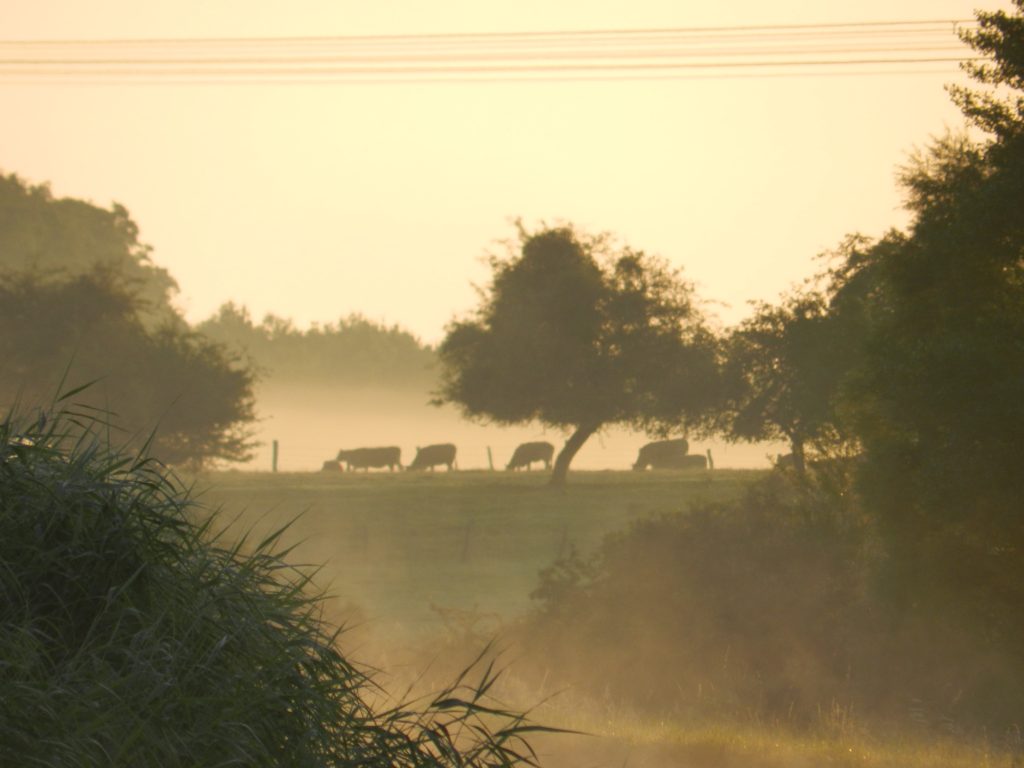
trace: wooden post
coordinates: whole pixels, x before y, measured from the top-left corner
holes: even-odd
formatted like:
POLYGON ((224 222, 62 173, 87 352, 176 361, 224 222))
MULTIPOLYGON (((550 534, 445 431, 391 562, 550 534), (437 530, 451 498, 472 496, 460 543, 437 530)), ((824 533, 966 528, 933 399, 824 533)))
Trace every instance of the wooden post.
POLYGON ((714 463, 710 447, 706 452, 707 458, 707 467, 710 471, 714 469, 714 463))
POLYGON ((272 443, 272 471, 277 473, 278 469, 279 445, 278 440, 274 439, 272 443))
POLYGON ((490 471, 494 471, 494 466, 493 459, 491 447, 487 445, 487 452, 490 471))

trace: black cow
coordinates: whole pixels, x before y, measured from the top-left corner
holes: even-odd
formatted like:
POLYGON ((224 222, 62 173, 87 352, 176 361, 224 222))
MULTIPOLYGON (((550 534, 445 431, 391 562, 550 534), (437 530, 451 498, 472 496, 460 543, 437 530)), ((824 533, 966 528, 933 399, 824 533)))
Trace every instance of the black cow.
POLYGON ((359 448, 348 450, 339 450, 336 461, 344 462, 349 470, 376 468, 385 466, 392 470, 396 467, 403 468, 400 459, 401 452, 399 447, 395 446, 387 447, 359 448))
POLYGON ((429 468, 432 472, 435 466, 442 465, 447 465, 448 471, 452 470, 455 464, 456 452, 456 446, 450 443, 429 445, 418 449, 416 455, 412 463, 408 465, 407 470, 417 470, 429 468))
POLYGON ((532 462, 539 461, 544 463, 546 469, 550 469, 555 447, 551 443, 544 441, 521 443, 515 450, 513 456, 505 469, 510 470, 515 470, 525 466, 530 471, 532 462))
MULTIPOLYGON (((680 437, 679 439, 667 440, 648 443, 641 448, 633 468, 638 471, 644 470, 649 466, 656 469, 682 468, 683 460, 691 457, 687 457, 688 443, 686 439, 680 437)), ((706 462, 706 457, 696 457, 706 462)))

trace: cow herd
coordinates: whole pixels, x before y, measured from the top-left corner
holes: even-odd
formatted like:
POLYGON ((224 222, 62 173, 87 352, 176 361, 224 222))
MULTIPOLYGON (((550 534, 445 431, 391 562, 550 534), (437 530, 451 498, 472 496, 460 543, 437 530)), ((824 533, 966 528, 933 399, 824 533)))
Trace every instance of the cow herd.
MULTIPOLYGON (((349 471, 386 468, 390 471, 405 469, 410 471, 434 469, 443 466, 449 471, 456 469, 456 446, 450 442, 417 447, 413 461, 405 467, 401 462, 401 450, 398 446, 368 447, 340 450, 335 459, 324 461, 322 467, 324 471, 349 471)), ((689 447, 687 439, 679 438, 648 443, 642 447, 632 468, 640 472, 648 468, 684 470, 691 469, 712 469, 711 452, 693 455, 688 453, 689 447)), ((534 463, 543 463, 546 470, 551 468, 555 447, 547 441, 521 443, 515 450, 505 470, 513 471, 524 468, 530 470, 534 463)))

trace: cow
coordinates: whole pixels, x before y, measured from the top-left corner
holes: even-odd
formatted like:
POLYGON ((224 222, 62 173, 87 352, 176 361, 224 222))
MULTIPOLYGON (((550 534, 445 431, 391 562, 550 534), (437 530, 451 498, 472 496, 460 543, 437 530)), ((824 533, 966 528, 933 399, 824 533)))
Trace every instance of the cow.
MULTIPOLYGON (((682 460, 687 457, 688 441, 684 438, 647 443, 641 448, 633 469, 639 471, 645 470, 649 466, 655 469, 681 468, 682 460)), ((699 459, 706 461, 706 456, 699 459)))
POLYGON ((539 461, 544 463, 546 469, 550 469, 555 447, 551 443, 544 441, 521 443, 515 450, 513 455, 505 470, 515 470, 525 466, 530 471, 532 462, 539 461))
POLYGON ((447 465, 448 471, 452 470, 455 465, 456 451, 456 446, 450 443, 429 445, 421 448, 417 446, 417 453, 412 463, 407 466, 407 470, 433 469, 438 465, 447 465))
POLYGON ((400 457, 402 452, 398 446, 359 448, 339 451, 336 460, 340 462, 344 462, 349 470, 376 468, 385 466, 392 470, 396 467, 402 468, 400 457))

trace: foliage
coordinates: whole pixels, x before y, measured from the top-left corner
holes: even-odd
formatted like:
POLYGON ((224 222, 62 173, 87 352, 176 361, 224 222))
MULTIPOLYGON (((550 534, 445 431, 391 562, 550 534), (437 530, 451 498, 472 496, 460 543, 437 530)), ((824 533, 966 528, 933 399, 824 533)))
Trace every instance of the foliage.
POLYGON ((533 421, 573 431, 555 462, 552 484, 564 484, 570 461, 583 443, 604 425, 627 424, 649 429, 698 422, 716 397, 717 346, 694 299, 692 288, 663 260, 629 248, 613 249, 606 238, 583 235, 567 225, 531 233, 519 227, 519 252, 491 259, 492 282, 482 294, 480 306, 472 318, 451 323, 439 350, 442 367, 441 400, 459 405, 467 416, 509 424, 533 421))
POLYGON ((873 588, 879 553, 871 520, 849 492, 850 466, 833 462, 801 482, 777 472, 752 487, 746 497, 734 502, 696 504, 686 512, 635 521, 627 531, 608 537, 596 554, 571 555, 545 571, 534 593, 538 608, 518 632, 536 677, 660 719, 671 714, 688 721, 754 720, 810 728, 818 725, 823 707, 838 707, 875 726, 910 728, 915 720, 939 730, 993 728, 997 733, 1014 725, 1024 701, 1024 664, 1012 654, 978 646, 974 632, 951 616, 940 625, 911 614, 893 616, 873 588))
POLYGON ((992 90, 979 90, 956 85, 948 90, 967 118, 987 132, 993 134, 1000 143, 1020 139, 1024 125, 1024 101, 1019 92, 1024 84, 1024 18, 1021 13, 1024 9, 1023 0, 1012 0, 1018 14, 1008 14, 1004 11, 989 12, 977 11, 979 26, 976 30, 967 29, 962 32, 961 38, 985 58, 981 61, 966 62, 962 67, 980 84, 996 87, 1004 86, 1017 91, 1004 97, 992 90))
POLYGON ((223 348, 174 320, 148 326, 137 312, 140 300, 116 274, 96 270, 71 277, 42 279, 28 273, 0 278, 0 325, 18 330, 0 337, 0 352, 6 364, 0 378, 0 403, 39 406, 49 401, 65 379, 69 385, 94 382, 79 398, 95 409, 115 411, 114 425, 126 432, 125 442, 137 444, 150 440, 152 453, 167 462, 200 465, 211 460, 245 460, 253 447, 247 425, 254 419, 253 373, 227 356, 223 348))
POLYGON ((825 295, 815 292, 796 293, 777 306, 758 304, 754 315, 731 332, 726 343, 725 377, 729 402, 720 415, 719 423, 728 439, 749 441, 788 440, 797 472, 803 473, 805 468, 805 447, 812 442, 821 448, 827 443, 837 441, 842 427, 834 409, 845 372, 856 357, 855 341, 842 319, 829 313, 825 295))
POLYGON ((215 314, 196 327, 200 332, 248 356, 274 383, 291 384, 318 383, 336 386, 368 386, 398 389, 415 388, 427 391, 434 385, 434 351, 398 326, 385 327, 356 314, 322 326, 314 325, 305 331, 297 329, 290 321, 270 314, 256 325, 245 308, 227 302, 215 314))
POLYGON ((123 205, 114 204, 107 211, 85 201, 68 198, 54 198, 46 185, 31 186, 13 174, 0 177, 0 273, 21 273, 48 278, 58 275, 69 278, 99 270, 118 275, 140 300, 140 309, 147 321, 167 321, 175 315, 169 301, 177 289, 176 283, 166 270, 155 265, 150 258, 151 249, 138 241, 138 228, 123 205))
POLYGON ((862 451, 857 486, 865 510, 876 518, 886 554, 873 583, 894 615, 938 630, 953 621, 989 653, 1020 656, 1019 638, 1024 631, 1024 519, 1019 510, 1024 487, 1019 461, 1024 440, 1024 225, 1020 215, 1024 202, 1024 1, 1014 0, 1015 13, 978 13, 980 26, 962 37, 988 60, 965 64, 979 88, 952 87, 951 94, 969 121, 989 134, 982 142, 961 134, 946 134, 912 155, 899 174, 913 220, 905 232, 891 231, 876 242, 854 237, 842 245, 824 297, 801 298, 767 308, 734 333, 730 361, 742 371, 752 372, 728 424, 734 435, 757 437, 782 424, 800 440, 804 434, 820 442, 819 425, 832 425, 825 439, 848 439, 862 451), (798 334, 799 345, 790 344, 789 334, 798 334))
POLYGON ((212 521, 195 523, 203 515, 176 480, 152 460, 111 453, 95 438, 69 426, 89 422, 80 412, 69 411, 21 428, 10 417, 0 425, 0 511, 4 533, 0 546, 0 669, 5 693, 0 699, 0 762, 6 765, 119 766, 510 766, 532 759, 524 735, 543 729, 485 703, 494 675, 489 667, 475 685, 462 678, 421 705, 371 706, 378 693, 366 675, 337 649, 338 635, 321 621, 321 600, 310 592, 310 574, 288 566, 276 546, 280 531, 259 542, 230 544, 212 534, 212 521))
POLYGON ((981 144, 956 135, 942 137, 911 158, 901 175, 914 219, 906 235, 889 237, 872 250, 860 270, 876 287, 876 304, 862 362, 848 392, 849 414, 866 453, 860 486, 867 504, 878 513, 891 555, 885 585, 897 607, 940 616, 953 614, 977 629, 979 640, 993 649, 1016 645, 1024 629, 1024 518, 1019 514, 1024 482, 1018 463, 1024 441, 1024 400, 1020 397, 1024 371, 1024 227, 1020 215, 1024 202, 1024 118, 1020 109, 1020 52, 1024 43, 1024 18, 980 13, 981 28, 966 37, 979 51, 995 57, 990 63, 968 67, 982 83, 1008 85, 1015 95, 1008 100, 991 93, 952 89, 967 117, 994 134, 981 144))

